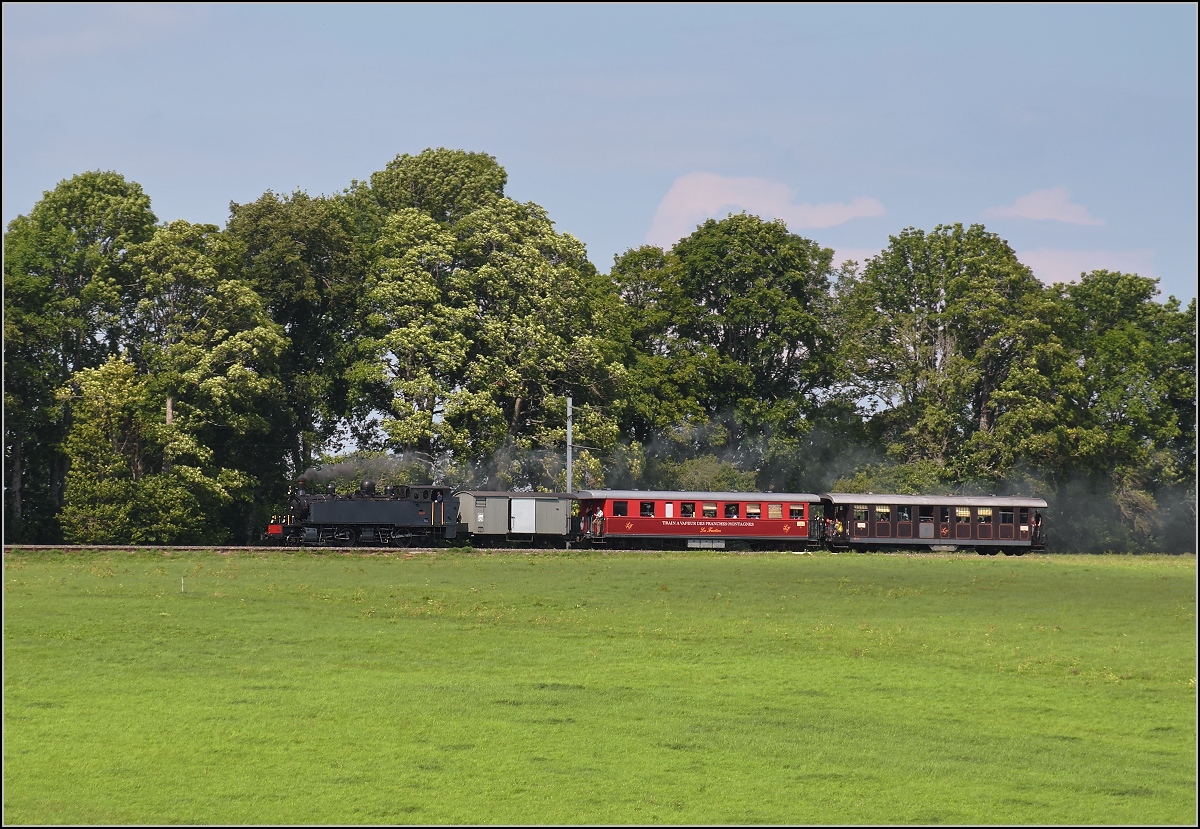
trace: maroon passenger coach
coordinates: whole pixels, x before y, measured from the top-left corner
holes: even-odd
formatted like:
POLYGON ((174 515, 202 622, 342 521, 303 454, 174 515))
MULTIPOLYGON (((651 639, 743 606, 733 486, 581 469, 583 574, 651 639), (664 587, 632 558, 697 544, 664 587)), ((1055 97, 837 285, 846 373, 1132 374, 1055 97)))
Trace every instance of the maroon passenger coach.
POLYGON ((1021 496, 922 496, 898 494, 827 493, 821 495, 826 544, 833 549, 922 549, 944 552, 966 549, 989 555, 1020 555, 1029 550, 1045 550, 1041 511, 1048 506, 1044 499, 1021 496))
POLYGON ((593 490, 574 493, 580 504, 580 532, 582 541, 604 546, 632 546, 649 543, 698 549, 724 549, 732 542, 749 546, 789 546, 801 548, 820 544, 822 525, 816 518, 821 514, 820 497, 814 493, 645 491, 637 490, 593 490))

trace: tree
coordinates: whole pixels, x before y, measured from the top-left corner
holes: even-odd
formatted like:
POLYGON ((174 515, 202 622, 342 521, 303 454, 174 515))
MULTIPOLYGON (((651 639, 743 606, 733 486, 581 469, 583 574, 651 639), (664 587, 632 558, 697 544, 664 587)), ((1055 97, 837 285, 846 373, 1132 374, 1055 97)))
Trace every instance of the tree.
POLYGON ((624 346, 625 380, 617 405, 623 433, 643 446, 670 436, 681 437, 694 424, 707 422, 707 412, 700 401, 710 399, 709 377, 704 368, 704 355, 681 337, 680 327, 695 301, 686 295, 681 284, 678 258, 654 246, 643 246, 616 257, 610 275, 618 301, 608 309, 606 324, 624 346))
POLYGON ((66 540, 73 543, 205 544, 225 541, 224 528, 211 517, 247 485, 243 477, 232 470, 212 468, 210 452, 176 424, 167 424, 145 377, 139 376, 131 362, 114 356, 100 368, 77 371, 71 386, 60 390, 60 396, 71 401, 75 414, 65 447, 72 464, 67 477, 67 498, 60 518, 66 540))
POLYGON ((891 238, 889 247, 868 262, 863 272, 846 272, 838 283, 839 320, 844 326, 844 355, 852 367, 852 388, 857 397, 871 399, 871 424, 893 459, 906 462, 929 460, 946 469, 948 478, 996 480, 1004 475, 1012 457, 995 445, 996 426, 1007 410, 1021 405, 1037 385, 1029 375, 1014 383, 1014 370, 1037 370, 1032 350, 1052 340, 1052 311, 1046 291, 1003 240, 976 224, 966 229, 959 224, 939 227, 930 233, 911 228, 891 238))
POLYGON ((581 243, 567 234, 557 234, 544 210, 535 204, 521 204, 505 199, 471 213, 454 227, 460 266, 449 285, 448 300, 453 307, 464 309, 469 342, 464 386, 480 397, 446 414, 462 449, 486 456, 508 443, 522 450, 553 447, 558 454, 565 439, 565 399, 569 391, 576 398, 578 440, 604 449, 616 440, 616 421, 606 404, 611 398, 614 373, 619 372, 614 345, 597 326, 597 304, 604 288, 581 243))
POLYGON ((787 485, 801 475, 799 449, 811 415, 834 371, 832 338, 825 326, 832 252, 788 231, 781 222, 768 222, 742 213, 721 221, 709 220, 667 253, 651 247, 632 250, 616 260, 611 277, 628 310, 624 325, 632 350, 628 357, 630 397, 624 411, 631 432, 646 444, 663 446, 656 459, 668 478, 673 457, 698 458, 719 452, 738 469, 755 473, 761 486, 787 485))
MULTIPOLYGON (((1104 481, 1111 490, 1113 501, 1137 540, 1158 534, 1164 526, 1158 500, 1178 501, 1195 478, 1196 315, 1194 299, 1184 311, 1174 297, 1158 303, 1157 279, 1102 270, 1084 274, 1077 283, 1055 286, 1064 310, 1063 336, 1075 351, 1080 390, 1076 416, 1086 423, 1093 437, 1088 451, 1075 453, 1076 472, 1096 483, 1104 481)), ((1194 533, 1194 511, 1189 522, 1194 533)))
POLYGON ((400 154, 382 170, 372 175, 370 181, 371 194, 387 215, 405 209, 416 209, 443 225, 453 225, 475 210, 492 204, 504 196, 507 173, 491 155, 439 148, 426 150, 416 156, 400 154))
POLYGON ((6 539, 52 541, 58 536, 54 521, 63 499, 68 460, 61 448, 73 416, 68 402, 59 401, 54 393, 78 370, 100 365, 117 347, 120 307, 124 292, 122 267, 129 247, 152 236, 156 219, 140 186, 113 172, 88 172, 64 181, 43 196, 27 216, 19 216, 10 224, 4 240, 6 462, 8 482, 5 529, 6 539))
POLYGON ((612 399, 612 370, 619 370, 614 346, 598 329, 598 315, 606 282, 597 275, 578 240, 555 232, 545 210, 534 204, 520 204, 502 196, 506 174, 490 155, 439 149, 401 156, 347 196, 363 217, 358 226, 376 229, 370 246, 360 236, 369 266, 359 310, 363 347, 348 375, 361 409, 380 411, 389 449, 423 459, 434 475, 449 476, 464 484, 550 488, 562 466, 567 393, 575 397, 578 440, 604 447, 615 441, 615 418, 599 406, 612 399))
MULTIPOLYGON (((214 468, 235 471, 244 488, 242 500, 229 505, 229 515, 207 515, 209 521, 229 527, 230 533, 246 540, 253 538, 263 502, 281 494, 271 488, 285 477, 281 454, 269 439, 273 424, 270 413, 281 410, 285 391, 279 377, 279 360, 288 345, 279 327, 271 320, 260 297, 237 273, 238 252, 215 226, 176 221, 158 229, 153 238, 130 249, 126 265, 133 300, 127 303, 122 319, 124 353, 145 377, 145 393, 161 407, 164 426, 185 434, 206 452, 205 458, 214 468)), ((162 473, 171 473, 168 454, 162 473)))
POLYGON ((431 466, 436 455, 459 447, 456 437, 447 433, 446 415, 448 410, 463 406, 471 392, 461 386, 469 342, 464 332, 465 310, 446 304, 447 284, 455 263, 455 237, 430 217, 413 208, 404 208, 388 217, 376 247, 376 258, 359 304, 364 318, 363 360, 352 370, 356 388, 385 387, 387 395, 378 402, 386 413, 383 426, 394 448, 408 454, 417 453, 431 466))
POLYGON ((230 204, 231 215, 226 232, 238 254, 240 275, 263 300, 273 320, 282 327, 288 342, 278 372, 285 385, 284 401, 273 414, 270 442, 281 446, 295 475, 310 467, 316 454, 326 449, 352 410, 348 372, 358 357, 359 338, 354 315, 365 272, 364 256, 358 241, 358 216, 345 199, 338 197, 313 198, 299 191, 286 198, 268 192, 251 204, 230 204))

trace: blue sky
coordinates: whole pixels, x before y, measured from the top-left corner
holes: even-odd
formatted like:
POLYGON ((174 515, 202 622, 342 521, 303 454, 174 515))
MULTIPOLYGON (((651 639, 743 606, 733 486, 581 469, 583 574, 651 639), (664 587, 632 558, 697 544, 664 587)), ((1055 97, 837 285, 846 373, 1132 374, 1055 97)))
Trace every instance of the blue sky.
POLYGON ((583 240, 596 267, 607 272, 615 254, 649 241, 667 246, 705 218, 739 210, 784 219, 791 230, 861 261, 905 228, 980 222, 1006 239, 1040 278, 1051 283, 1100 266, 1159 277, 1165 294, 1197 295, 1197 21, 1195 5, 485 5, 3 5, 3 216, 5 225, 63 179, 90 169, 114 170, 144 186, 159 218, 225 224, 229 201, 250 202, 267 190, 334 193, 384 167, 397 154, 441 146, 491 153, 508 170, 508 195, 545 206, 559 229, 583 240))

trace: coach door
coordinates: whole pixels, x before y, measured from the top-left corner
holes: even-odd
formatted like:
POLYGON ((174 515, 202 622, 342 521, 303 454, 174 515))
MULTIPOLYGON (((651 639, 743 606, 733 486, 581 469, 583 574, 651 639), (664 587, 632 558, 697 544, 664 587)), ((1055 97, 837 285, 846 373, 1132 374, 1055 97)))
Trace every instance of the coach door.
POLYGON ((912 508, 910 505, 898 505, 896 508, 896 538, 913 538, 912 508))
POLYGON ((891 525, 892 509, 890 505, 875 505, 873 510, 874 512, 874 533, 876 537, 883 538, 889 538, 892 534, 891 525))
POLYGON ((934 513, 935 506, 918 506, 918 537, 921 539, 933 539, 935 536, 934 513))
POLYGON ((993 538, 993 508, 980 506, 976 508, 976 522, 977 538, 983 540, 989 540, 993 538))
POLYGON ((971 508, 963 506, 955 506, 955 539, 971 539, 971 508))
POLYGON ((1012 508, 1001 507, 998 511, 999 517, 998 530, 1000 540, 1014 540, 1014 512, 1012 508))
POLYGON ((851 527, 851 536, 854 538, 865 538, 869 537, 868 516, 868 506, 865 504, 855 504, 853 507, 853 513, 851 527))
POLYGON ((940 539, 948 539, 952 536, 951 509, 949 506, 936 506, 937 516, 937 537, 940 539))

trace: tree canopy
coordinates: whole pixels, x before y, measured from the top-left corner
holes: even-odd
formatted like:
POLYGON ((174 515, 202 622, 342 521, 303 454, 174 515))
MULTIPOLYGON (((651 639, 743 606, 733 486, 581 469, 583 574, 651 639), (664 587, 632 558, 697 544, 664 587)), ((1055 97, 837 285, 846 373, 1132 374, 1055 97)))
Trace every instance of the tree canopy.
POLYGON ((578 239, 557 229, 544 207, 506 196, 507 172, 490 154, 440 148, 402 155, 336 195, 274 194, 231 206, 227 226, 157 221, 140 186, 113 172, 88 172, 62 182, 8 226, 4 241, 6 541, 187 543, 252 540, 293 479, 321 462, 386 480, 507 489, 564 489, 567 396, 575 401, 576 487, 1028 493, 1059 503, 1053 539, 1061 549, 1195 549, 1196 305, 1160 298, 1156 279, 1100 269, 1067 284, 1045 285, 1003 240, 979 224, 902 229, 876 256, 835 269, 830 248, 745 212, 706 221, 670 248, 632 247, 601 274, 578 239))

